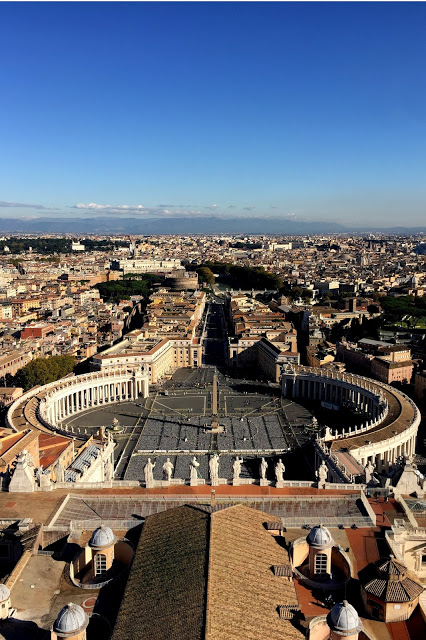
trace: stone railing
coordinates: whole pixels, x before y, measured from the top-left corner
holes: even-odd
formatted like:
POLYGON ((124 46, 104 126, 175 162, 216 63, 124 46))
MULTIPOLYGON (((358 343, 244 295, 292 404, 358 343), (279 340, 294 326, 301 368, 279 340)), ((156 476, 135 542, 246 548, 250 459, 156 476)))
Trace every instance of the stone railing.
POLYGON ((315 447, 316 451, 320 458, 326 462, 329 469, 335 473, 339 477, 342 482, 350 484, 354 484, 354 479, 352 475, 348 473, 345 466, 339 462, 335 454, 331 452, 323 440, 319 439, 315 443, 315 447))
POLYGON ((60 431, 64 435, 70 435, 59 425, 62 419, 93 407, 115 402, 122 399, 134 399, 142 389, 144 397, 148 394, 148 373, 138 368, 133 367, 125 368, 121 367, 77 376, 70 376, 49 384, 35 388, 25 393, 9 407, 6 418, 7 425, 15 431, 21 430, 25 428, 37 428, 44 430, 60 431), (29 419, 26 414, 26 406, 36 397, 39 405, 35 408, 35 415, 29 419), (26 424, 21 424, 24 417, 26 424), (77 394, 81 394, 77 400, 77 394), (19 420, 19 429, 17 425, 19 420))
POLYGON ((376 435, 373 442, 351 441, 351 452, 357 460, 376 455, 378 447, 391 450, 400 445, 404 445, 416 435, 421 416, 419 410, 413 401, 405 394, 392 386, 357 375, 296 365, 282 368, 282 381, 283 393, 295 398, 301 397, 307 390, 307 397, 316 400, 331 398, 330 403, 336 399, 349 398, 349 402, 353 401, 353 391, 361 406, 375 407, 372 416, 361 426, 331 431, 327 426, 321 440, 328 442, 341 441, 344 448, 344 441, 374 431, 376 435), (327 392, 323 385, 331 385, 341 387, 327 392), (390 417, 390 404, 392 404, 392 413, 390 417), (382 434, 382 440, 376 436, 382 434))

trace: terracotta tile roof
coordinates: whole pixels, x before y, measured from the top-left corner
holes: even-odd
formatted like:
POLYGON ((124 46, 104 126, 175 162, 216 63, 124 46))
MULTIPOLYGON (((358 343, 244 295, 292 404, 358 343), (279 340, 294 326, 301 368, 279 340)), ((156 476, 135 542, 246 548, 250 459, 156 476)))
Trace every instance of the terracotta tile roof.
POLYGON ((20 452, 27 448, 38 438, 38 434, 34 431, 28 430, 23 437, 17 438, 14 442, 5 452, 1 454, 0 463, 2 465, 7 465, 11 463, 17 456, 20 452))
POLYGON ((406 566, 392 558, 384 559, 382 558, 377 561, 367 566, 359 575, 360 579, 365 591, 386 602, 407 602, 415 600, 423 591, 423 587, 415 575, 408 571, 406 566))
POLYGON ((3 439, 0 439, 0 455, 2 455, 18 442, 22 438, 25 436, 24 432, 18 432, 4 437, 3 439))
POLYGON ((186 505, 148 517, 143 529, 111 640, 139 640, 144 637, 153 640, 247 640, 301 640, 305 635, 293 625, 292 619, 300 610, 294 584, 284 577, 291 573, 287 551, 265 528, 265 522, 270 522, 275 517, 239 504, 219 511, 186 505), (279 565, 280 576, 274 574, 274 565, 279 565))
POLYGON ((207 567, 208 532, 209 514, 192 506, 183 506, 148 517, 144 525, 111 640, 140 640, 144 638, 151 640, 199 640, 203 639, 207 567))
POLYGON ((52 463, 56 461, 59 457, 71 443, 70 439, 63 436, 46 434, 40 433, 39 435, 40 463, 44 469, 48 468, 52 463))
POLYGON ((279 605, 298 606, 296 591, 293 583, 276 576, 270 568, 274 565, 290 565, 287 552, 265 528, 264 523, 272 520, 273 516, 241 505, 237 505, 212 514, 211 523, 206 628, 206 640, 262 640, 266 638, 270 640, 290 640, 304 638, 304 634, 293 626, 290 620, 279 618, 279 605))

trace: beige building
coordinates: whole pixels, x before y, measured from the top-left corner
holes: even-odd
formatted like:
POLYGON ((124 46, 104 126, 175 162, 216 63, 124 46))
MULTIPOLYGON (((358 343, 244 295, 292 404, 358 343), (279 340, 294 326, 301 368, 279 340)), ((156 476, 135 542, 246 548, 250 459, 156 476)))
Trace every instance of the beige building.
POLYGON ((0 387, 0 406, 7 406, 13 402, 20 397, 23 393, 23 389, 20 387, 0 387))
POLYGON ((415 395, 418 400, 422 400, 425 398, 426 386, 426 371, 422 371, 415 374, 414 382, 415 388, 415 395))
POLYGON ((29 354, 22 351, 14 350, 5 355, 0 358, 0 380, 8 374, 14 376, 17 372, 17 371, 23 367, 32 360, 32 356, 29 354))
POLYGON ((405 565, 392 557, 379 560, 375 563, 371 563, 360 572, 359 576, 361 584, 361 595, 366 612, 371 618, 387 622, 392 622, 406 620, 411 616, 419 601, 419 597, 424 589, 416 575, 407 569, 405 565))
POLYGON ((413 369, 413 364, 411 360, 399 361, 388 360, 380 357, 376 357, 371 362, 371 376, 382 382, 389 384, 393 382, 409 383, 411 380, 413 369))
POLYGON ((189 293, 161 290, 154 295, 146 311, 146 319, 141 329, 130 332, 121 342, 93 357, 91 365, 93 371, 99 371, 112 366, 145 365, 149 378, 149 383, 155 383, 165 376, 170 375, 179 367, 197 367, 201 365, 203 349, 201 335, 200 324, 206 304, 206 294, 202 292, 189 293))
POLYGON ((235 369, 242 367, 258 367, 262 376, 278 383, 282 366, 289 363, 299 364, 300 358, 297 348, 297 332, 292 324, 286 321, 282 313, 276 312, 253 297, 243 294, 235 294, 227 293, 225 300, 225 312, 233 329, 233 336, 229 337, 228 350, 228 364, 235 369))

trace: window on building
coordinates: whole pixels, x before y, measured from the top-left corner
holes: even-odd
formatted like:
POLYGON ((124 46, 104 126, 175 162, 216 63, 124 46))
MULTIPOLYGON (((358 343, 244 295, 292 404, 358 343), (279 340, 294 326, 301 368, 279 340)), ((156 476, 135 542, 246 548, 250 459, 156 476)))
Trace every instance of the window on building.
POLYGON ((327 571, 327 555, 325 554, 320 553, 315 556, 315 571, 314 571, 316 575, 326 575, 327 571))
POLYGON ((372 617, 376 619, 383 620, 383 607, 379 604, 376 602, 369 600, 368 603, 371 607, 371 613, 372 617))
MULTIPOLYGON (((421 561, 423 565, 426 565, 426 553, 423 553, 421 557, 421 561)), ((425 551, 426 551, 426 550, 422 550, 425 551)))
POLYGON ((106 556, 103 554, 96 554, 95 559, 95 576, 104 576, 106 573, 106 556))

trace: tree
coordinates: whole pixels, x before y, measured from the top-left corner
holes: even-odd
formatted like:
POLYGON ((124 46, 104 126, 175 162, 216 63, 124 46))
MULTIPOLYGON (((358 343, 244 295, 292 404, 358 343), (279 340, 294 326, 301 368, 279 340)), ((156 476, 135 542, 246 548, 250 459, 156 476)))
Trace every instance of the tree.
POLYGON ((154 274, 143 274, 140 279, 135 279, 127 278, 123 280, 116 280, 97 284, 96 287, 98 289, 103 300, 109 302, 118 302, 121 300, 129 300, 131 295, 140 296, 147 298, 151 291, 151 284, 159 279, 154 274))
POLYGON ((13 386, 22 387, 26 391, 37 385, 43 385, 57 380, 67 375, 73 371, 75 362, 74 357, 66 356, 54 356, 50 358, 40 358, 34 359, 17 372, 13 380, 13 386))
POLYGON ((378 305, 374 304, 369 304, 371 305, 368 305, 367 309, 370 315, 372 315, 376 313, 379 313, 380 309, 379 309, 378 305))
POLYGON ((210 268, 206 267, 201 267, 196 270, 200 280, 200 282, 204 282, 212 286, 215 282, 215 278, 213 273, 210 268))
POLYGON ((300 298, 303 294, 303 289, 300 287, 297 286, 293 287, 289 293, 289 297, 293 300, 296 300, 300 298))

